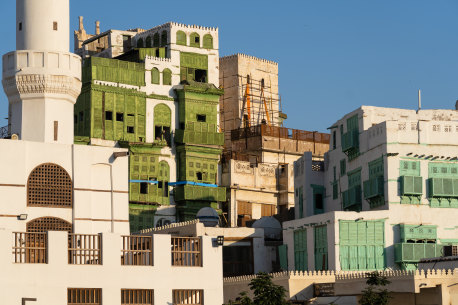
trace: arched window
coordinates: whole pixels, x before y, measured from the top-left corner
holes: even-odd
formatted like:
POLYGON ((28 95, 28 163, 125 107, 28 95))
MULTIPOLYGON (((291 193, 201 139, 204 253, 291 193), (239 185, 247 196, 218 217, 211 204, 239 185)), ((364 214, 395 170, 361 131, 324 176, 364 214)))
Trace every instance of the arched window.
POLYGON ((68 233, 72 233, 72 224, 60 218, 52 217, 43 217, 37 218, 32 220, 27 223, 27 232, 40 233, 50 231, 67 231, 68 233))
POLYGON ((199 34, 198 34, 194 32, 190 36, 190 46, 193 47, 200 47, 200 38, 199 34))
POLYGON ((158 195, 164 197, 169 197, 169 188, 168 183, 170 180, 170 168, 167 162, 162 160, 159 164, 158 186, 158 195))
POLYGON ((72 180, 65 169, 58 165, 50 163, 46 163, 38 166, 29 174, 27 185, 27 206, 54 207, 72 208, 73 192, 72 180))
POLYGON ((171 109, 165 104, 162 103, 155 106, 154 111, 154 120, 155 132, 154 137, 156 141, 165 141, 169 147, 171 144, 171 139, 170 135, 171 125, 171 109))
POLYGON ((152 40, 150 36, 149 35, 146 39, 146 48, 151 48, 152 46, 152 40))
POLYGON ((172 83, 172 74, 171 70, 170 70, 166 68, 167 69, 164 69, 162 73, 163 73, 163 85, 171 85, 172 83))
POLYGON ((213 39, 211 35, 209 34, 207 34, 203 36, 203 48, 209 49, 213 49, 213 39))
POLYGON ((143 39, 141 38, 140 37, 137 41, 137 48, 143 48, 144 46, 143 39))
POLYGON ((152 80, 152 84, 159 84, 160 82, 160 74, 158 69, 157 68, 153 68, 151 72, 152 80))
POLYGON ((159 47, 159 33, 155 33, 153 37, 153 47, 159 47))
POLYGON ((177 31, 176 34, 176 44, 179 45, 185 45, 187 44, 186 40, 186 36, 185 32, 181 31, 177 31))
POLYGON ((163 31, 161 34, 161 47, 163 47, 167 45, 168 39, 167 31, 163 31))

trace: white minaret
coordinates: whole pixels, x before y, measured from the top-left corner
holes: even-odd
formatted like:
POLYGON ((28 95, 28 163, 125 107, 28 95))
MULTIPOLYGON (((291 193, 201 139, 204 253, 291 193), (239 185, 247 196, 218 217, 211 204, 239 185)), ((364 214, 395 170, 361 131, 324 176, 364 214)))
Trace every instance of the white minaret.
POLYGON ((21 140, 68 144, 73 144, 74 112, 74 105, 81 90, 81 57, 69 52, 69 0, 16 0, 16 47, 17 51, 8 53, 3 56, 3 86, 9 101, 9 123, 12 134, 17 134, 21 140))

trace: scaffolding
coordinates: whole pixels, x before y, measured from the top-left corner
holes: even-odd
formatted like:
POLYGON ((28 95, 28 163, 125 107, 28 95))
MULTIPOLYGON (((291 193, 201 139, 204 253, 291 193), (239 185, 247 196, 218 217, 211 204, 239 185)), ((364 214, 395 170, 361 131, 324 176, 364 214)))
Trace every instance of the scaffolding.
POLYGON ((271 80, 260 79, 255 79, 248 75, 242 75, 238 74, 232 75, 225 75, 223 74, 220 83, 226 92, 237 87, 237 93, 235 97, 234 94, 229 95, 225 93, 221 98, 222 102, 220 106, 221 120, 221 131, 225 132, 229 132, 234 129, 249 127, 264 124, 270 126, 283 126, 282 120, 285 116, 282 112, 281 97, 272 87, 271 80), (233 124, 231 129, 226 127, 226 122, 232 120, 233 124), (237 78, 237 82, 230 82, 227 79, 237 78), (239 113, 229 113, 234 111, 235 107, 239 113), (228 103, 233 103, 233 105, 228 105, 228 103), (229 82, 231 85, 226 86, 229 82))

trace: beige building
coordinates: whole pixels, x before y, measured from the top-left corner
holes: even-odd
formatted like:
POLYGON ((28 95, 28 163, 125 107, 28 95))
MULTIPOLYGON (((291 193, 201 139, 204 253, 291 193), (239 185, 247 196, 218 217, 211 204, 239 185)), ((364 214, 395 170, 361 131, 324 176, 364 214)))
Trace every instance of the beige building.
POLYGON ((227 222, 232 226, 247 226, 254 220, 266 216, 280 214, 281 220, 293 219, 294 193, 294 181, 292 164, 306 151, 312 152, 314 160, 320 162, 328 148, 329 140, 329 135, 317 132, 291 129, 283 127, 286 116, 282 111, 278 85, 278 63, 242 54, 237 54, 220 58, 220 84, 224 89, 224 95, 220 98, 221 127, 225 135, 225 151, 222 164, 222 185, 228 189, 227 205, 225 210, 227 214, 227 222))
MULTIPOLYGON (((363 291, 367 286, 366 272, 337 272, 331 271, 297 272, 285 272, 272 274, 274 284, 283 286, 287 292, 287 298, 294 304, 325 304, 348 305, 357 305, 363 291)), ((452 270, 446 270, 423 271, 385 271, 380 273, 392 283, 384 287, 389 291, 391 298, 389 305, 428 305, 432 304, 443 305, 453 305, 458 304, 458 288, 456 284, 458 280, 458 269, 452 270)), ((248 291, 247 286, 255 276, 247 276, 224 278, 224 301, 234 300, 243 291, 248 291)), ((249 295, 253 295, 250 290, 249 295)))

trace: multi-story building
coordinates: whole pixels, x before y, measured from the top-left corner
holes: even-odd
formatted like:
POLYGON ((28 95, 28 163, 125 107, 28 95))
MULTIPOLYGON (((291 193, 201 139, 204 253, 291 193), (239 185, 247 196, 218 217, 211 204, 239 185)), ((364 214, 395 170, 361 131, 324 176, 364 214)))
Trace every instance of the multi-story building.
POLYGON ((225 201, 225 189, 217 187, 219 162, 224 140, 219 130, 218 103, 223 91, 219 88, 218 55, 218 29, 172 23, 167 23, 148 30, 106 31, 79 44, 82 25, 79 32, 75 32, 75 45, 81 45, 77 52, 84 56, 82 92, 75 106, 75 115, 74 119, 76 139, 81 143, 104 146, 121 146, 129 149, 129 193, 131 230, 135 231, 171 222, 193 219, 200 208, 208 206, 218 209, 218 202, 225 201))
POLYGON ((306 154, 295 163, 295 184, 296 220, 284 223, 284 242, 287 246, 288 261, 284 268, 299 270, 369 270, 389 268, 398 269, 415 269, 422 258, 441 256, 442 245, 458 244, 458 229, 455 224, 458 214, 458 110, 409 110, 363 106, 346 115, 330 127, 332 134, 330 148, 325 157, 323 173, 314 172, 311 154, 306 154))
MULTIPOLYGON (((74 105, 81 90, 81 58, 69 52, 69 0, 17 0, 17 50, 3 56, 3 84, 9 103, 9 134, 0 140, 0 278, 1 304, 95 304, 222 304, 222 250, 211 237, 180 237, 145 234, 141 236, 129 236, 128 193, 128 150, 111 145, 79 145, 74 143, 74 105)), ((139 100, 147 95, 140 96, 108 86, 108 82, 104 85, 113 91, 90 88, 84 94, 105 95, 105 112, 101 112, 97 103, 83 112, 83 121, 90 114, 94 120, 100 122, 96 115, 104 115, 111 110, 115 121, 117 113, 126 115, 124 122, 129 126, 132 112, 138 118, 139 100)), ((177 89, 182 98, 176 103, 187 109, 189 95, 197 100, 207 90, 217 90, 205 84, 193 85, 191 80, 177 89)), ((109 61, 89 62, 90 72, 106 72, 109 61)), ((206 149, 182 140, 178 146, 186 153, 193 154, 195 150, 206 149)), ((219 96, 212 102, 212 95, 207 93, 207 104, 213 105, 215 114, 219 96)), ((189 196, 186 189, 180 200, 186 203, 189 196)), ((190 124, 191 118, 182 117, 181 122, 190 124)), ((97 144, 105 144, 108 139, 99 139, 97 144)), ((184 133, 189 132, 187 128, 180 128, 184 133)), ((140 148, 133 156, 143 152, 140 148)), ((146 113, 144 101, 142 112, 146 113)), ((79 137, 78 143, 85 142, 79 137)))
POLYGON ((227 197, 227 204, 224 209, 228 216, 228 222, 232 226, 245 226, 254 220, 265 216, 280 215, 281 220, 293 219, 292 213, 294 204, 293 169, 292 164, 306 151, 312 152, 314 160, 322 162, 324 153, 328 148, 329 134, 284 128, 283 123, 286 117, 281 108, 281 102, 278 87, 278 63, 242 54, 237 54, 220 58, 220 83, 224 89, 224 95, 220 98, 221 125, 225 135, 225 147, 222 178, 222 185, 228 188, 227 197))

